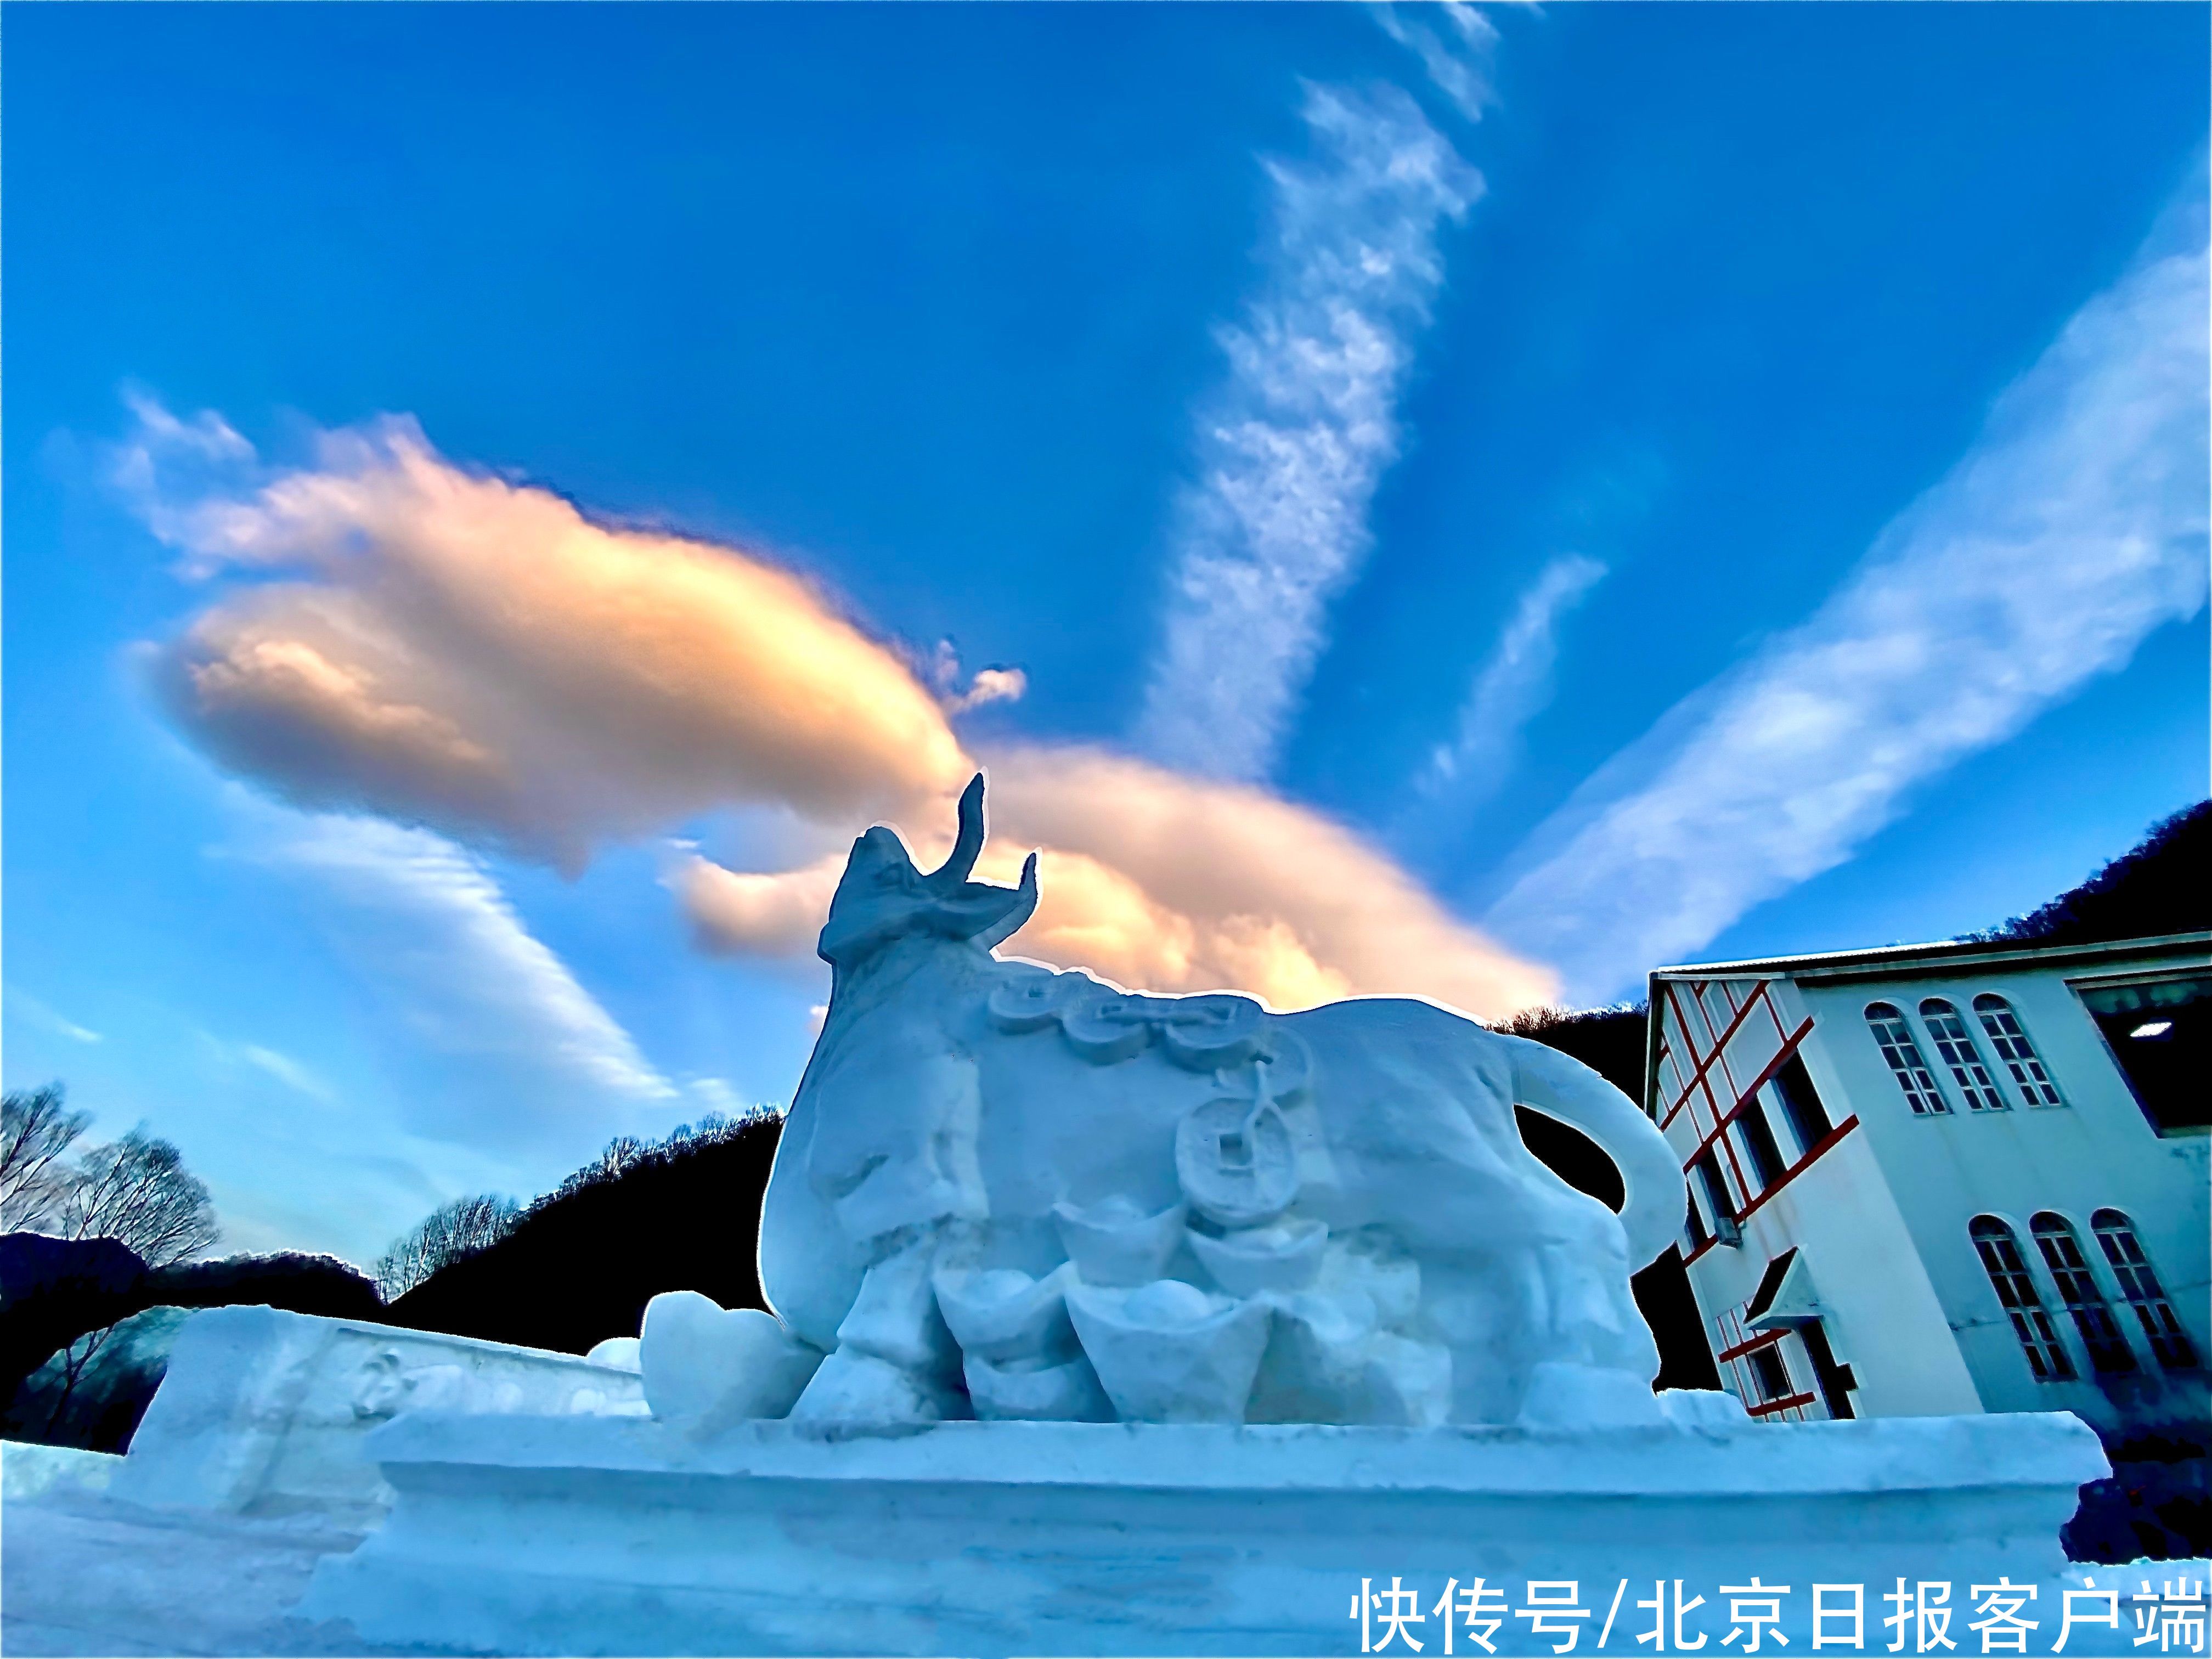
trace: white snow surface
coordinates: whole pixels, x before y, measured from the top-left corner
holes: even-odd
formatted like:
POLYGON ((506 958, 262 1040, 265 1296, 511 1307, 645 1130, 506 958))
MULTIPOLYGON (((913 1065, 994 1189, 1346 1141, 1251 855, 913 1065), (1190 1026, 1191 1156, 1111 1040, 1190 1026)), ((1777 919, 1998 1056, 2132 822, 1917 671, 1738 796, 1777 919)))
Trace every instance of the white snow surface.
MULTIPOLYGON (((1809 1651, 1812 1583, 1864 1584, 1870 1652, 1881 1650, 1881 1596, 1897 1578, 2028 1584, 2051 1611, 2080 1581, 2057 1540, 2081 1484, 2107 1468, 2093 1432, 2070 1415, 1984 1416, 1801 1425, 1689 1420, 1610 1428, 1002 1422, 892 1425, 759 1419, 698 1437, 672 1424, 615 1418, 487 1418, 422 1412, 376 1432, 369 1445, 399 1496, 389 1521, 356 1552, 319 1565, 301 1610, 387 1642, 438 1641, 514 1654, 1300 1655, 1360 1651, 1346 1608, 1362 1584, 1403 1581, 1431 1605, 1448 1582, 1484 1580, 1519 1599, 1529 1581, 1573 1581, 1601 1614, 1615 1586, 1679 1578, 1704 1596, 1710 1650, 1727 1653, 1724 1583, 1791 1585, 1781 1624, 1792 1653, 1809 1651)), ((1509 1623, 1498 1651, 1549 1655, 1558 1645, 1509 1623)), ((2100 1646, 2076 1630, 2066 1652, 2131 1652, 2128 1640, 2100 1646)))
POLYGON ((0 1510, 0 1650, 14 1655, 336 1655, 459 1650, 368 1645, 345 1623, 311 1624, 291 1614, 318 1561, 329 1553, 351 1551, 363 1536, 320 1513, 258 1520, 204 1510, 149 1509, 63 1483, 33 1498, 8 1498, 0 1510))
MULTIPOLYGON (((1808 1651, 1802 1607, 1811 1583, 1864 1582, 1869 1652, 1884 1650, 1879 1599, 1893 1577, 2034 1584, 2043 1624, 2029 1650, 2048 1652, 2061 1595, 2088 1577, 2129 1595, 2141 1580, 2205 1579, 2203 1563, 2084 1569, 2061 1561, 2055 1537, 2078 1483, 2105 1467, 2087 1427, 2063 1415, 1763 1426, 1674 1398, 1668 1426, 1572 1430, 967 1423, 894 1426, 752 1421, 701 1437, 640 1418, 410 1413, 367 1438, 399 1498, 389 1518, 343 1498, 276 1515, 134 1504, 93 1485, 117 1460, 8 1447, 9 1496, 0 1510, 0 1650, 10 1655, 666 1654, 1311 1654, 1360 1650, 1345 1601, 1364 1576, 1386 1586, 1396 1574, 1432 1601, 1448 1575, 1502 1585, 1517 1606, 1526 1578, 1574 1578, 1601 1615, 1617 1577, 1639 1598, 1663 1575, 1705 1594, 1710 1651, 1726 1628, 1714 1590, 1753 1574, 1795 1587, 1788 1652, 1808 1651)), ((2068 1654, 2139 1652, 2129 1629, 2074 1631, 2068 1654)), ((1556 1644, 1509 1626, 1496 1634, 1501 1655, 1550 1654, 1556 1644)), ((1624 1604, 1607 1652, 1649 1623, 1624 1604)))

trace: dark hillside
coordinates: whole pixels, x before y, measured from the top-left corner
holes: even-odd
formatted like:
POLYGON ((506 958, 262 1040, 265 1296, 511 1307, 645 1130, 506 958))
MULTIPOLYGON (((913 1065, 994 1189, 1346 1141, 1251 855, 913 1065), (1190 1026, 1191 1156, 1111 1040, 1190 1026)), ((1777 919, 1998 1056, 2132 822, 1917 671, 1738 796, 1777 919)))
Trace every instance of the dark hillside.
POLYGON ((385 1317, 396 1325, 580 1354, 610 1337, 637 1335, 645 1303, 665 1291, 696 1290, 726 1307, 763 1306, 755 1260, 760 1209, 781 1121, 768 1116, 714 1127, 655 1147, 617 1141, 604 1159, 529 1206, 500 1242, 443 1268, 392 1303, 385 1317))
POLYGON ((375 1288, 356 1267, 331 1257, 295 1253, 238 1256, 149 1269, 136 1254, 113 1239, 70 1240, 24 1231, 0 1237, 0 1428, 10 1437, 113 1451, 124 1449, 166 1367, 167 1345, 185 1310, 252 1303, 319 1316, 379 1321, 386 1316, 375 1288), (79 1340, 166 1309, 160 1344, 127 1343, 98 1360, 85 1390, 101 1402, 94 1413, 67 1410, 75 1381, 65 1376, 60 1396, 43 1395, 29 1382, 76 1343, 76 1364, 91 1363, 96 1345, 79 1340))
POLYGON ((1981 940, 2057 945, 2112 941, 2212 929, 2212 799, 2199 803, 2152 826, 2138 847, 2111 862, 2079 885, 2027 915, 1972 937, 1981 940))

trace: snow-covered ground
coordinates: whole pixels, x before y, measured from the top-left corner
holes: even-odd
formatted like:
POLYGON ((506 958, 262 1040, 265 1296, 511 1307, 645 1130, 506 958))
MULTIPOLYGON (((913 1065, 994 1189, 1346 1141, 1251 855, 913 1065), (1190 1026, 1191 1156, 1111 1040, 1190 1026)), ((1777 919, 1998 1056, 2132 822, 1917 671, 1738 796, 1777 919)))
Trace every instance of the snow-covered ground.
POLYGON ((335 1528, 323 1516, 251 1520, 202 1511, 157 1510, 131 1504, 65 1480, 32 1498, 9 1498, 0 1508, 0 1650, 10 1655, 325 1655, 424 1651, 370 1646, 343 1624, 312 1625, 289 1616, 319 1558, 357 1547, 362 1534, 335 1528))
MULTIPOLYGON (((0 1508, 0 1650, 9 1655, 289 1655, 448 1654, 470 1651, 459 1646, 380 1644, 364 1640, 347 1621, 310 1622, 292 1613, 319 1561, 352 1553, 365 1535, 326 1510, 279 1518, 246 1518, 205 1510, 148 1508, 111 1497, 94 1484, 108 1471, 87 1454, 49 1459, 9 1456, 8 1495, 0 1508)), ((2075 1630, 2064 1651, 2099 1656, 2200 1650, 2188 1639, 2141 1647, 2126 1613, 2120 1631, 2075 1630)), ((2137 1578, 2205 1581, 2204 1564, 2151 1563, 2122 1570, 2094 1569, 2098 1582, 2133 1592, 2137 1578)), ((1357 1639, 1349 1632, 1305 1651, 1357 1651, 1357 1639)), ((652 1651, 653 1620, 642 1617, 633 1632, 645 1644, 611 1650, 652 1651)), ((2045 1621, 2028 1650, 2049 1652, 2056 1623, 2045 1621)), ((2053 1583, 2034 1611, 2050 1616, 2060 1586, 2053 1583)), ((1549 1652, 1551 1643, 1532 1649, 1501 1640, 1504 1652, 1549 1652)), ((1876 1624, 1862 1650, 1880 1651, 1885 1645, 1876 1624)), ((1112 1631, 1101 1626, 1097 1651, 1111 1650, 1112 1631)))

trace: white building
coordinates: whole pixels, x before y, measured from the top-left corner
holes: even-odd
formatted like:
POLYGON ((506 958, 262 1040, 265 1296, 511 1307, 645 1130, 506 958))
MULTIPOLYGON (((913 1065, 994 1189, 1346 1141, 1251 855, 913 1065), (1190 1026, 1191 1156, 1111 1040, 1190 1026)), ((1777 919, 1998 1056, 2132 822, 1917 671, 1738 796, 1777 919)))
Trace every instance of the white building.
POLYGON ((1724 1384, 1758 1416, 1794 1419, 2074 1410, 2106 1435, 2208 1419, 2206 1361, 2212 1357, 2212 1214, 2208 1213, 2208 1151, 2212 1151, 2212 933, 2057 948, 1954 943, 1666 969, 1652 975, 1645 1104, 1680 1152, 1692 1194, 1682 1251, 1724 1384))

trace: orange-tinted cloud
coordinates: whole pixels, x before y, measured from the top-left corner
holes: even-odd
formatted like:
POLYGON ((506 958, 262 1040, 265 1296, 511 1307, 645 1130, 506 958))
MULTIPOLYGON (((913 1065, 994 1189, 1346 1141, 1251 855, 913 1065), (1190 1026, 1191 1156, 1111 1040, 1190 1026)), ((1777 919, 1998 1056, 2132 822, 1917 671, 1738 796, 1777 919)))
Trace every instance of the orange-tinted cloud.
POLYGON ((798 575, 745 554, 678 536, 595 525, 556 494, 462 471, 435 455, 412 426, 394 422, 331 441, 323 467, 283 477, 247 499, 170 518, 196 563, 302 573, 310 580, 254 588, 213 606, 165 653, 161 682, 175 719, 222 762, 305 805, 368 809, 577 866, 597 841, 645 834, 721 802, 776 802, 835 823, 957 787, 965 761, 936 701, 893 653, 869 638, 798 575))
MULTIPOLYGON (((1387 856, 1340 825, 1255 787, 1190 778, 1123 757, 1083 749, 1029 747, 988 757, 991 841, 977 868, 978 878, 1011 884, 1028 849, 1042 848, 1039 908, 1004 951, 1061 967, 1085 967, 1126 986, 1164 991, 1241 988, 1288 1010, 1358 994, 1419 994, 1488 1016, 1549 1000, 1557 987, 1547 970, 1513 957, 1453 917, 1387 856)), ((776 955, 810 951, 843 861, 836 856, 781 875, 744 874, 690 857, 677 884, 699 938, 711 948, 776 955)), ((950 801, 939 801, 909 838, 925 866, 943 851, 952 816, 950 801)))
MULTIPOLYGON (((881 818, 901 825, 926 863, 950 841, 953 798, 973 767, 947 712, 1019 694, 1019 671, 984 670, 964 696, 940 701, 896 649, 872 639, 802 578, 751 554, 659 532, 598 525, 552 492, 469 472, 438 457, 410 423, 331 438, 319 467, 283 476, 242 498, 179 504, 147 496, 148 520, 200 570, 278 575, 216 600, 158 655, 158 681, 173 719, 221 763, 304 805, 364 810, 578 869, 600 843, 657 834, 720 804, 778 804, 840 836, 881 818)), ((1044 848, 1042 903, 1011 951, 1161 991, 1241 988, 1293 1008, 1354 993, 1416 993, 1492 1015, 1547 999, 1553 980, 1452 917, 1401 868, 1348 830, 1257 787, 1209 782, 1097 750, 1035 745, 988 756, 994 837, 981 873, 1010 882, 1028 848, 1044 848)), ((746 873, 690 858, 672 882, 700 939, 714 948, 793 957, 811 952, 842 853, 783 874, 746 873)))

